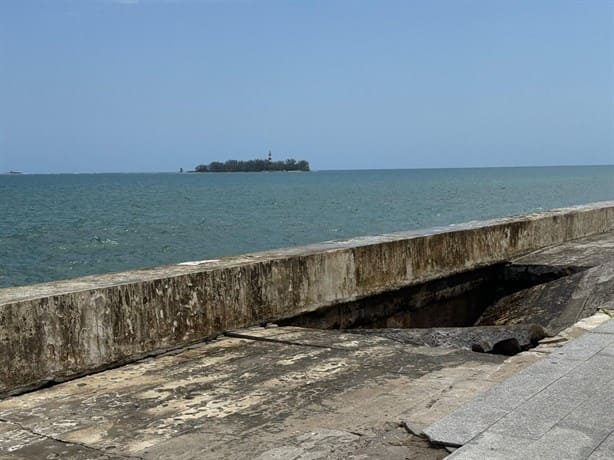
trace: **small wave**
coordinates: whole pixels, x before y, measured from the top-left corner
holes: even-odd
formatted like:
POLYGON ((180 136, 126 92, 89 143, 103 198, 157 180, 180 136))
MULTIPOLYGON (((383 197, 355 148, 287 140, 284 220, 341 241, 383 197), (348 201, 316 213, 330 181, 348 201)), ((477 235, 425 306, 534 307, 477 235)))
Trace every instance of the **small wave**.
POLYGON ((119 244, 116 240, 108 239, 103 239, 97 236, 95 236, 91 239, 93 240, 100 244, 105 245, 114 246, 119 244))
POLYGON ((219 262, 220 259, 205 259, 207 260, 191 261, 183 262, 176 264, 179 265, 188 266, 192 266, 209 263, 219 262))

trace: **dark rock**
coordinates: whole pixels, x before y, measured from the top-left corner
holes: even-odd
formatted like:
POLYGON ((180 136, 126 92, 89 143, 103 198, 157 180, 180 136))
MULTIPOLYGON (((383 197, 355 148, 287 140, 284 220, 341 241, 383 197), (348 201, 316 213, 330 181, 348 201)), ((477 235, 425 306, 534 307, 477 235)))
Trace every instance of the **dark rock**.
POLYGON ((509 338, 498 342, 494 344, 491 351, 492 353, 506 355, 511 356, 516 354, 523 350, 519 342, 516 338, 509 338))

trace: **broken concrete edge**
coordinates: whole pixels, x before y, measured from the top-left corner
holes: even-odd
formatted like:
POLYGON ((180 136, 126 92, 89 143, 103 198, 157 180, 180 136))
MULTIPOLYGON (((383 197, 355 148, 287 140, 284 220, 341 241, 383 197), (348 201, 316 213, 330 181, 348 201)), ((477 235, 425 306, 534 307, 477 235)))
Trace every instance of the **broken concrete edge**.
POLYGON ((531 323, 495 326, 483 326, 415 328, 356 329, 348 329, 343 332, 364 335, 377 335, 401 343, 419 346, 437 347, 469 350, 477 352, 510 355, 516 354, 534 347, 544 338, 553 336, 548 331, 538 324, 531 323), (503 347, 510 340, 514 341, 514 350, 508 353, 503 347))
POLYGON ((404 232, 245 255, 191 265, 178 265, 0 290, 0 397, 52 381, 65 380, 137 359, 160 350, 183 346, 215 336, 225 331, 290 317, 319 308, 357 299, 496 263, 545 247, 586 236, 606 232, 614 228, 614 202, 605 202, 545 212, 421 231, 404 232))
POLYGON ((428 434, 426 430, 422 431, 424 438, 428 441, 431 446, 445 448, 447 449, 450 448, 455 450, 462 447, 463 444, 443 440, 435 438, 428 434))
POLYGON ((409 433, 413 435, 424 439, 428 439, 426 435, 420 427, 412 422, 408 420, 403 420, 398 424, 403 428, 409 433))

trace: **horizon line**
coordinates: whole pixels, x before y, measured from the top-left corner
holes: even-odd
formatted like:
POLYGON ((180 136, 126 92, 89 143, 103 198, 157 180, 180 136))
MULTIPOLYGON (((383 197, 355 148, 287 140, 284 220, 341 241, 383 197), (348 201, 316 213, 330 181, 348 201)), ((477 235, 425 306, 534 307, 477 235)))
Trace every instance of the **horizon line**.
MULTIPOLYGON (((308 172, 363 171, 391 171, 414 170, 446 170, 457 169, 461 170, 466 169, 498 169, 545 168, 568 167, 609 167, 614 166, 614 162, 610 164, 569 164, 547 165, 514 165, 486 166, 461 166, 439 167, 417 167, 385 168, 364 168, 342 169, 312 169, 308 172)), ((11 174, 14 170, 9 170, 5 172, 0 172, 0 175, 50 175, 73 174, 191 174, 189 173, 204 174, 202 173, 197 173, 193 170, 184 170, 183 173, 178 170, 142 171, 90 171, 68 172, 29 172, 18 171, 18 174, 11 174)), ((226 172, 210 172, 214 174, 227 173, 253 173, 246 171, 230 171, 226 172)), ((289 172, 287 171, 259 171, 262 172, 289 172)), ((308 171, 298 171, 302 173, 308 171)))

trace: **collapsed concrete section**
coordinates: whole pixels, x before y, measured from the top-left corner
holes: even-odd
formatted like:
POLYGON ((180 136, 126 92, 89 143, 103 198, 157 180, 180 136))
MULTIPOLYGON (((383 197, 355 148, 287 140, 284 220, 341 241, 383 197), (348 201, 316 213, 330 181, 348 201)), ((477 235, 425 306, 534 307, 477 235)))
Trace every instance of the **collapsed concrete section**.
POLYGON ((193 262, 152 269, 82 278, 75 280, 0 290, 0 397, 133 361, 139 358, 214 337, 226 330, 293 317, 325 307, 359 300, 428 283, 441 283, 444 278, 461 277, 464 286, 470 286, 475 273, 535 250, 614 229, 614 201, 521 216, 420 231, 390 234, 226 258, 220 260, 193 262))
POLYGON ((430 282, 302 314, 281 322, 281 324, 326 329, 346 329, 360 334, 381 336, 406 344, 459 348, 490 353, 515 354, 533 347, 544 337, 554 336, 583 318, 591 316, 600 310, 613 314, 614 270, 614 231, 600 235, 574 240, 512 260, 505 264, 497 264, 430 282))
POLYGON ((536 323, 541 325, 552 335, 557 333, 573 324, 580 319, 594 314, 598 309, 607 307, 611 302, 611 296, 614 291, 614 261, 575 274, 519 291, 503 298, 493 305, 487 308, 476 323, 477 326, 493 326, 536 323))

